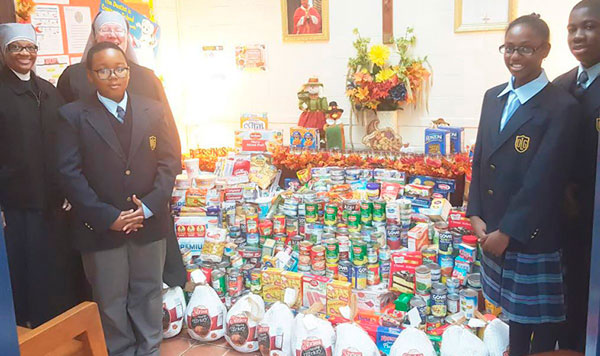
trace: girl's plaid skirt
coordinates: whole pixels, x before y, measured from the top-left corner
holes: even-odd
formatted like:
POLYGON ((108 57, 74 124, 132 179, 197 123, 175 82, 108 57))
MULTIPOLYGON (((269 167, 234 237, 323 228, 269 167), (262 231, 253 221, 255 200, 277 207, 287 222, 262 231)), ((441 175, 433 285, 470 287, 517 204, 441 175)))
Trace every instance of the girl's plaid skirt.
POLYGON ((565 302, 563 278, 560 251, 544 254, 527 254, 508 251, 505 255, 504 260, 500 263, 495 259, 484 255, 481 261, 482 267, 481 271, 483 292, 488 301, 497 306, 501 306, 504 313, 510 321, 525 324, 555 323, 565 321, 565 302))

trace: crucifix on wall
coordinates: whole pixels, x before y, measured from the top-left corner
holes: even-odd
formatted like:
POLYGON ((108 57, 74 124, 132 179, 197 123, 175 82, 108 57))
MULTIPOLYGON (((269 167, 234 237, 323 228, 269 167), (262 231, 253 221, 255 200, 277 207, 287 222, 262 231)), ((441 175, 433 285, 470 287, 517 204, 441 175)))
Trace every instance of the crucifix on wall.
POLYGON ((382 0, 382 38, 384 44, 389 44, 393 43, 393 0, 382 0))

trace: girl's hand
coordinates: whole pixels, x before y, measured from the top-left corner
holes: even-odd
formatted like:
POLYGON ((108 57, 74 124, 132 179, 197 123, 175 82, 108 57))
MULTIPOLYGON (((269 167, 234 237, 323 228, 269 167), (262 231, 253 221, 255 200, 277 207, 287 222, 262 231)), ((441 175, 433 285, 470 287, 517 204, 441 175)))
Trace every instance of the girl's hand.
POLYGON ((484 251, 490 253, 495 256, 500 257, 506 250, 508 246, 510 241, 510 237, 506 234, 500 231, 501 230, 496 230, 488 235, 487 238, 483 244, 482 247, 484 251))
POLYGON ((476 235, 479 240, 480 244, 484 244, 486 237, 487 239, 487 234, 486 230, 487 226, 486 224, 480 217, 476 216, 473 216, 469 218, 474 231, 475 237, 476 235))

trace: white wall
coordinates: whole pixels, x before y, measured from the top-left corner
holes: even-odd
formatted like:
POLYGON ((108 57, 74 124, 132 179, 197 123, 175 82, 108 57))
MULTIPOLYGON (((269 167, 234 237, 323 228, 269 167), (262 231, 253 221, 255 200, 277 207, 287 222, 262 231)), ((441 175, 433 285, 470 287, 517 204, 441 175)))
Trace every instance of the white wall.
MULTIPOLYGON (((269 112, 270 128, 284 129, 287 134, 288 128, 296 124, 300 113, 297 107, 296 91, 312 75, 317 75, 324 84, 324 94, 345 109, 344 120, 348 120, 350 105, 345 95, 346 64, 349 57, 354 55, 352 30, 357 27, 363 37, 371 37, 372 43, 381 42, 381 0, 330 0, 330 38, 329 42, 287 43, 282 42, 281 7, 280 0, 155 0, 155 13, 162 30, 161 53, 158 70, 164 77, 168 94, 180 127, 183 141, 190 146, 232 146, 233 130, 239 127, 239 115, 245 112, 269 112), (233 52, 235 45, 267 44, 267 71, 262 73, 243 73, 235 69, 233 52), (199 48, 207 45, 223 45, 227 59, 221 68, 225 68, 225 77, 214 78, 215 69, 203 66, 199 48)), ((405 140, 418 147, 423 146, 423 129, 429 126, 431 120, 442 116, 453 125, 464 126, 467 130, 467 142, 474 140, 484 90, 507 80, 509 75, 497 50, 503 39, 503 32, 453 33, 454 0, 396 0, 394 6, 395 35, 402 35, 407 26, 414 27, 418 42, 415 55, 428 57, 434 72, 434 85, 430 93, 429 112, 408 110, 400 115, 401 133, 405 140)), ((576 65, 566 46, 566 27, 569 11, 578 0, 519 0, 518 15, 539 12, 551 27, 553 48, 545 65, 549 77, 553 78, 576 65)))

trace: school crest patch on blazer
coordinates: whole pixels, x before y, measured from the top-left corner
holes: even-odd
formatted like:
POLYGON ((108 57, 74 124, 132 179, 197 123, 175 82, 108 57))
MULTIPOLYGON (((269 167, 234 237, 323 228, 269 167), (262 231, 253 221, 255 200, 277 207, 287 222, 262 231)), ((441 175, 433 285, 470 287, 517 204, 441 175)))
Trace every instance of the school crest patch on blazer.
POLYGON ((530 137, 524 135, 520 135, 516 137, 515 142, 515 150, 519 153, 523 153, 527 151, 529 147, 530 141, 530 137))
POLYGON ((156 136, 150 136, 149 139, 149 144, 152 151, 156 150, 157 140, 156 136))

